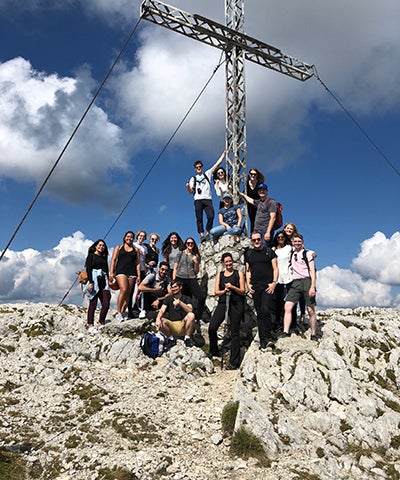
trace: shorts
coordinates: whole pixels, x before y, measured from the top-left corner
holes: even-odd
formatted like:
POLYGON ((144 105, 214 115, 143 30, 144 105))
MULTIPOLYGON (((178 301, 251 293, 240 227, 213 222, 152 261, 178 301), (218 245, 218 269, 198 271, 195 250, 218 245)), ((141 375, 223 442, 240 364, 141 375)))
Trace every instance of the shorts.
POLYGON ((316 303, 316 297, 309 297, 309 291, 311 284, 311 277, 305 277, 307 278, 293 280, 292 284, 289 290, 285 301, 290 302, 297 303, 302 296, 304 296, 306 306, 314 306, 316 303))
POLYGON ((165 323, 169 328, 173 336, 181 336, 185 335, 185 321, 183 320, 172 321, 167 319, 164 319, 165 323))

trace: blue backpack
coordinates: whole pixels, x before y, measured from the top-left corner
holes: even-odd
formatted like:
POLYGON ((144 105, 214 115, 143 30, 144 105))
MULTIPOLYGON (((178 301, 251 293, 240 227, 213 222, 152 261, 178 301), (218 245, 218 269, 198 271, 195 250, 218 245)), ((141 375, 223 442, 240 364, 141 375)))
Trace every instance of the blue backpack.
POLYGON ((142 335, 140 342, 140 346, 144 354, 154 359, 162 355, 167 349, 167 338, 164 334, 160 332, 155 333, 147 332, 142 335))

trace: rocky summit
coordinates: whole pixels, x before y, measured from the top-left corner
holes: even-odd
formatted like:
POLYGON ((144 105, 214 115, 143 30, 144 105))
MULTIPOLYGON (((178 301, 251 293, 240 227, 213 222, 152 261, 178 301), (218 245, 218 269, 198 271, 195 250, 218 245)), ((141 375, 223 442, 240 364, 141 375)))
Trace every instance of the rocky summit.
POLYGON ((122 323, 110 322, 97 335, 88 335, 85 324, 86 310, 76 306, 56 306, 26 303, 0 305, 0 480, 39 479, 76 480, 175 479, 179 480, 232 479, 248 480, 261 479, 309 480, 326 479, 400 479, 400 328, 400 313, 392 310, 369 308, 324 311, 318 313, 320 341, 310 341, 308 332, 277 340, 274 347, 260 352, 256 338, 247 350, 240 371, 221 370, 220 360, 210 360, 200 347, 186 348, 182 341, 155 360, 145 356, 139 346, 140 337, 150 326, 148 322, 136 319, 122 323))

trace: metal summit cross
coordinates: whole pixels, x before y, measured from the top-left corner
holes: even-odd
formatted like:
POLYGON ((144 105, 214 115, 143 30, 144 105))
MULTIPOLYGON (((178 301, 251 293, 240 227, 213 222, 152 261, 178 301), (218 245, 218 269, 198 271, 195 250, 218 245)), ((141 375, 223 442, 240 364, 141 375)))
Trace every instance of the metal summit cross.
POLYGON ((314 75, 313 67, 283 53, 278 49, 244 34, 244 0, 225 0, 225 8, 226 26, 215 22, 199 15, 187 13, 155 0, 144 0, 141 6, 141 17, 152 22, 212 46, 219 48, 225 52, 226 68, 226 144, 228 149, 227 168, 227 176, 230 189, 237 202, 239 191, 245 191, 247 170, 246 166, 245 75, 245 59, 304 82, 314 75))

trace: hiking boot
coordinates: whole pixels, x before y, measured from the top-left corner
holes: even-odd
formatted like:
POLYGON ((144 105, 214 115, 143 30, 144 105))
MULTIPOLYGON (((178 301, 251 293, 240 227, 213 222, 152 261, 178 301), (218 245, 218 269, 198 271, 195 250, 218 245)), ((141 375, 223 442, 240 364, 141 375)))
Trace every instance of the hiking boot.
POLYGON ((240 367, 237 367, 231 364, 229 364, 226 368, 226 370, 236 370, 240 367))
POLYGON ((288 338, 292 335, 291 334, 286 332, 282 332, 278 337, 278 339, 287 338, 288 338))
POLYGON ((310 340, 315 341, 319 341, 320 339, 319 335, 317 334, 313 334, 310 336, 310 340))
POLYGON ((174 338, 168 338, 166 343, 166 347, 168 350, 175 346, 177 343, 176 339, 174 338))
POLYGON ((190 348, 194 346, 194 344, 192 338, 186 338, 185 340, 184 338, 184 343, 186 347, 190 348))

